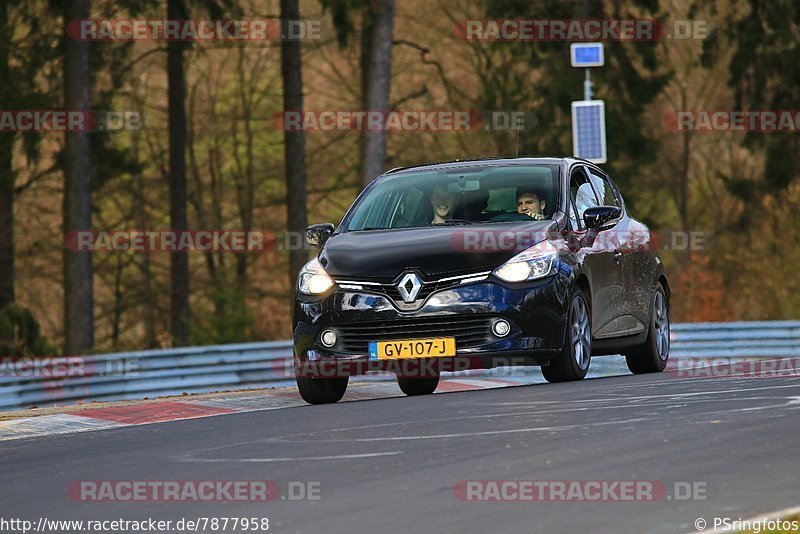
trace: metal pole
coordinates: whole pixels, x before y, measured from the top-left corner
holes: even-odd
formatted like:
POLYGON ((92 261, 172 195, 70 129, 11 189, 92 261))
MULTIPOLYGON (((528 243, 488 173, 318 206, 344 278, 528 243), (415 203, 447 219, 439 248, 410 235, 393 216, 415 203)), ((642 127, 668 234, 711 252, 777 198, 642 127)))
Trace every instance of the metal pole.
POLYGON ((591 100, 593 96, 592 91, 592 85, 590 71, 591 69, 587 67, 585 70, 584 94, 584 100, 588 101, 591 100))

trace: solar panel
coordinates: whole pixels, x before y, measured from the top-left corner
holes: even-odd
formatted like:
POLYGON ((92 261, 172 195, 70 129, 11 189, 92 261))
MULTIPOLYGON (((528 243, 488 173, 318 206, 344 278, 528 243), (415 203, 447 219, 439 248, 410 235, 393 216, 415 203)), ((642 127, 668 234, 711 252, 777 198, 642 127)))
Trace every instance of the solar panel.
POLYGON ((604 65, 604 49, 602 43, 574 43, 570 45, 571 66, 576 67, 598 67, 604 65))
POLYGON ((574 155, 596 163, 605 163, 607 159, 604 100, 589 100, 587 101, 572 101, 572 121, 573 149, 574 155))

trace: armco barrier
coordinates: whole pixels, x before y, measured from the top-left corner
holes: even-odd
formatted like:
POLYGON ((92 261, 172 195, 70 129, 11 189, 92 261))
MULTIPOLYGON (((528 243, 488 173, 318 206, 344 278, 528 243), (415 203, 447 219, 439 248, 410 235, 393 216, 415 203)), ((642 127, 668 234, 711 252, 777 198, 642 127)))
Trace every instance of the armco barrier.
MULTIPOLYGON (((292 386, 295 382, 291 377, 291 359, 292 349, 290 340, 269 342, 193 347, 97 355, 79 358, 82 372, 76 376, 70 373, 63 377, 19 376, 5 368, 0 369, 0 410, 92 400, 119 400, 240 389, 292 386), (128 370, 104 376, 102 370, 128 370)), ((800 321, 775 321, 771 322, 704 323, 673 324, 671 357, 736 357, 753 356, 776 357, 800 357, 800 321)), ((392 380, 391 375, 378 375, 367 378, 374 380, 392 380)), ((537 368, 530 368, 521 372, 538 373, 537 368)))
POLYGON ((117 400, 247 388, 293 386, 294 381, 284 368, 292 353, 292 344, 288 341, 270 342, 207 346, 96 355, 76 358, 82 365, 83 373, 75 377, 68 371, 64 377, 40 377, 10 376, 6 373, 0 373, 0 410, 35 405, 40 406, 85 400, 117 400), (103 370, 126 371, 103 376, 103 370))
POLYGON ((800 321, 765 321, 761 322, 698 323, 672 324, 672 335, 671 356, 678 357, 688 356, 699 357, 744 357, 748 356, 769 357, 800 357, 800 321))

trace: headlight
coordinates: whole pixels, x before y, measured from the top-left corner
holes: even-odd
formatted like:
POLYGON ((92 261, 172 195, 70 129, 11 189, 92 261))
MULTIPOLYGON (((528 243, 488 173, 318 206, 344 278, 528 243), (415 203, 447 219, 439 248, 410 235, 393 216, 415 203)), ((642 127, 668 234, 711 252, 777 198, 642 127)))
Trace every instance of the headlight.
POLYGON ((315 258, 306 264, 301 270, 298 279, 298 290, 302 293, 308 295, 318 295, 326 292, 334 285, 334 281, 329 277, 317 259, 315 258))
POLYGON ((557 248, 548 241, 543 241, 515 256, 494 271, 494 275, 507 282, 520 282, 533 280, 553 274, 557 270, 559 261, 557 248))

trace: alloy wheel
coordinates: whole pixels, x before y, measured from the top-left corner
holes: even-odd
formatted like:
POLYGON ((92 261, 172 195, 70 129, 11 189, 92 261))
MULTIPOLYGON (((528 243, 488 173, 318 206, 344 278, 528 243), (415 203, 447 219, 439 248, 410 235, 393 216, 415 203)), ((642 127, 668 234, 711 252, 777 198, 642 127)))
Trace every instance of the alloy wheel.
POLYGON ((663 361, 667 359, 669 354, 670 336, 670 330, 668 310, 666 304, 666 300, 662 291, 657 291, 654 304, 654 322, 656 337, 656 347, 659 358, 663 361))
POLYGON ((579 297, 574 302, 571 313, 571 342, 573 346, 575 359, 579 369, 584 370, 588 367, 590 358, 590 353, 591 333, 587 306, 585 301, 579 297))

